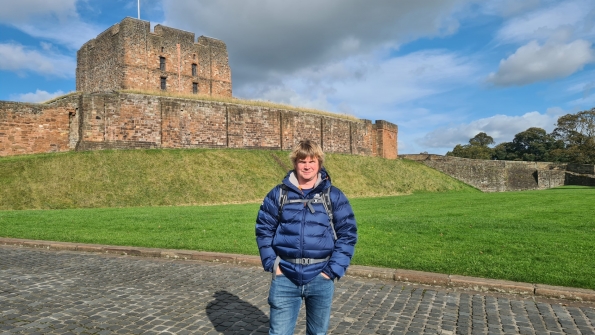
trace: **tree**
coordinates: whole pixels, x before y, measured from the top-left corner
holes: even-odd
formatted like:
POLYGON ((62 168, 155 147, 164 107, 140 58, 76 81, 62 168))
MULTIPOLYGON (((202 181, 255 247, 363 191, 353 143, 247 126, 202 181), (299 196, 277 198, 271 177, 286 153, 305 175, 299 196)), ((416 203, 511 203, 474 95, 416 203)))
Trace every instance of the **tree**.
POLYGON ((564 147, 563 141, 556 141, 553 135, 547 133, 543 128, 531 127, 524 131, 516 134, 509 148, 517 159, 525 161, 551 161, 550 156, 550 152, 555 149, 560 149, 564 147))
POLYGON ((564 143, 565 147, 564 152, 556 151, 560 156, 564 156, 568 161, 581 164, 595 164, 595 108, 588 111, 584 111, 573 114, 567 114, 558 118, 557 125, 553 133, 556 138, 564 143))
POLYGON ((463 145, 458 144, 454 147, 452 152, 447 152, 446 156, 452 156, 464 158, 479 159, 492 159, 493 149, 489 148, 488 146, 494 143, 494 139, 483 132, 480 132, 474 137, 469 140, 469 144, 463 145))
POLYGON ((493 158, 500 160, 535 161, 563 161, 563 156, 555 150, 563 150, 565 144, 561 141, 556 139, 552 134, 548 134, 543 128, 531 127, 524 131, 516 134, 512 142, 504 142, 497 145, 493 150, 493 158))
POLYGON ((469 140, 469 143, 474 146, 478 146, 487 147, 490 145, 494 144, 494 141, 492 137, 488 135, 484 132, 480 132, 474 137, 469 140))
POLYGON ((493 152, 492 157, 493 159, 502 160, 519 160, 512 147, 512 142, 504 142, 497 145, 493 148, 493 152))

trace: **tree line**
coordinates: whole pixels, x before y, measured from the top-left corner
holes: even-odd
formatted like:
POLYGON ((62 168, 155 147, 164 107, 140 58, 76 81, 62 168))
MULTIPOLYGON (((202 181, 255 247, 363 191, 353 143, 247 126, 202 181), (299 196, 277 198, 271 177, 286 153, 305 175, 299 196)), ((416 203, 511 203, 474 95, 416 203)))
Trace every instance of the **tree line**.
POLYGON ((535 161, 558 162, 565 162, 583 164, 595 164, 595 108, 588 111, 582 111, 575 114, 567 114, 558 118, 556 127, 551 133, 547 133, 543 128, 532 127, 515 135, 513 142, 504 142, 491 147, 494 143, 493 138, 482 131, 469 140, 469 144, 462 145, 458 144, 445 155, 466 158, 500 160, 535 161))

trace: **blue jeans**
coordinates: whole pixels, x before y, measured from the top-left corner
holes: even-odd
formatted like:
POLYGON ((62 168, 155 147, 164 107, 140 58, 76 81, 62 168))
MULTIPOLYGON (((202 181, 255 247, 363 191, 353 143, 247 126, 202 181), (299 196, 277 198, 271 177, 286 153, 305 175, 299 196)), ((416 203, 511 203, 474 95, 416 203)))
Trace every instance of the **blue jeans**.
POLYGON ((305 300, 306 311, 307 335, 322 335, 326 334, 329 324, 331 307, 334 290, 334 281, 324 278, 320 273, 317 277, 307 284, 302 286, 297 286, 283 275, 278 275, 272 280, 269 293, 268 302, 270 306, 270 326, 269 335, 293 335, 302 301, 305 300))

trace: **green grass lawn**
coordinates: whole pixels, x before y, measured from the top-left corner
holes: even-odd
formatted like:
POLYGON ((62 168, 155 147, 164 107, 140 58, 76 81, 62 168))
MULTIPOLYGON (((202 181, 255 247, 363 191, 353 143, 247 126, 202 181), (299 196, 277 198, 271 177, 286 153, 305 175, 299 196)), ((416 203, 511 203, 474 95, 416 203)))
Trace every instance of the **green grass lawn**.
MULTIPOLYGON (((581 187, 564 187, 549 190, 501 193, 449 192, 443 193, 417 193, 412 195, 372 198, 358 198, 351 201, 358 221, 359 237, 353 264, 399 268, 509 280, 595 289, 595 268, 593 261, 595 253, 595 188, 581 187)), ((201 250, 257 255, 254 233, 254 223, 259 204, 234 205, 43 210, 0 211, 0 236, 7 237, 118 245, 201 250)))

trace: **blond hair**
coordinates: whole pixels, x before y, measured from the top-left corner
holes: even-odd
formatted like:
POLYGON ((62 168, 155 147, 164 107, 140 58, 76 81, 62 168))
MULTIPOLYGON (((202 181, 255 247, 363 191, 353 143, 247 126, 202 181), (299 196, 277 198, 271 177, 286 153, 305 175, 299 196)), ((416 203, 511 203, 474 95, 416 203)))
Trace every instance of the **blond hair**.
POLYGON ((319 163, 319 168, 322 168, 324 160, 324 153, 321 148, 316 142, 309 140, 302 140, 296 145, 290 155, 290 158, 294 166, 296 166, 298 160, 307 158, 308 157, 316 157, 319 163))

